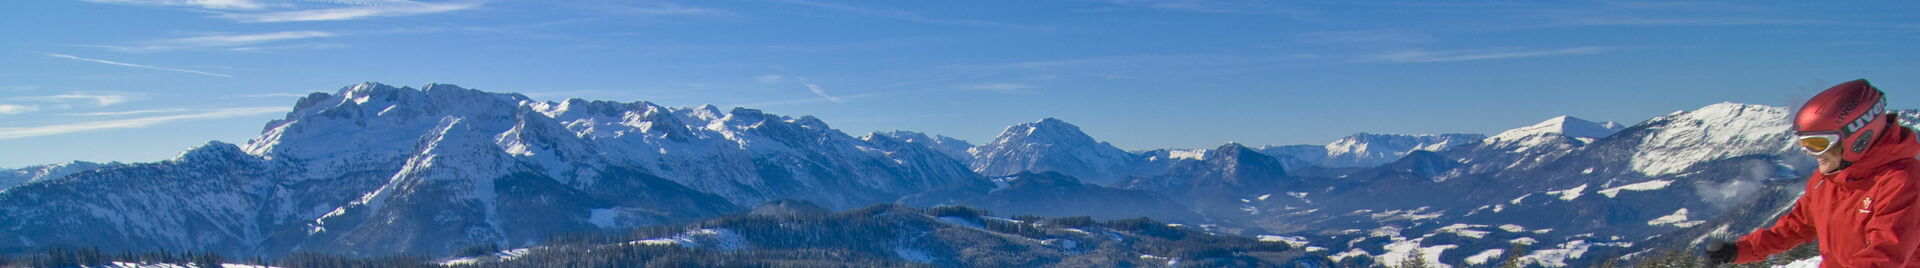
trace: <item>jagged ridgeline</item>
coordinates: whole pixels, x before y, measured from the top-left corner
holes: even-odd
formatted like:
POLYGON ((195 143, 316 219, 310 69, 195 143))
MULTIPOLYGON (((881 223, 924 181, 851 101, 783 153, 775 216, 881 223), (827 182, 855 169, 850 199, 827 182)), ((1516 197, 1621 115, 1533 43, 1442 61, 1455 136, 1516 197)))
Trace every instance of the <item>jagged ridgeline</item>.
MULTIPOLYGON (((1797 197, 1813 160, 1791 147, 1787 108, 1723 102, 1626 125, 1561 116, 1488 136, 1477 134, 1356 134, 1321 145, 1248 146, 1231 142, 1212 148, 1123 151, 1058 118, 1011 125, 992 141, 977 146, 948 137, 897 130, 852 137, 811 116, 787 117, 744 108, 666 107, 646 102, 536 101, 517 94, 489 93, 436 83, 416 89, 366 83, 308 96, 246 144, 207 143, 166 161, 126 164, 73 162, 0 172, 0 255, 33 253, 55 248, 96 248, 101 252, 188 252, 322 262, 408 254, 433 260, 455 255, 492 255, 465 260, 477 265, 518 265, 508 259, 532 261, 581 249, 619 249, 639 258, 698 261, 952 266, 1103 265, 1184 263, 1285 264, 1230 248, 1234 258, 1206 258, 1162 249, 1164 244, 1123 242, 1109 251, 1101 243, 1176 239, 1120 229, 1117 238, 1097 232, 1136 222, 1226 239, 1288 243, 1290 256, 1345 265, 1484 266, 1502 264, 1555 267, 1661 259, 1713 237, 1728 236, 1768 224, 1797 197), (970 218, 971 209, 920 209, 954 205, 982 208, 1007 217, 970 218), (561 235, 605 232, 621 235, 561 235)), ((1899 115, 1911 125, 1920 115, 1909 109, 1899 115)))

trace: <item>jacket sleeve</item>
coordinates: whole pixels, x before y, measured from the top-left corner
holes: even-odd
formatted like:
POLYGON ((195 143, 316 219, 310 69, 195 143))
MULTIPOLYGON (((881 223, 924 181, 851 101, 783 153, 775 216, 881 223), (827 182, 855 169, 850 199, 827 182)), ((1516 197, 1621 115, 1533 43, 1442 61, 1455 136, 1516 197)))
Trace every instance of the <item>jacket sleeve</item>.
POLYGON ((1920 187, 1915 186, 1916 175, 1905 170, 1889 172, 1876 180, 1881 180, 1869 196, 1873 199, 1869 205, 1872 215, 1865 227, 1866 247, 1858 252, 1853 252, 1847 260, 1846 267, 1901 267, 1909 265, 1917 246, 1920 246, 1920 208, 1916 208, 1915 202, 1920 202, 1920 187))
POLYGON ((1770 227, 1758 230, 1742 237, 1737 242, 1737 256, 1733 263, 1746 263, 1764 260, 1770 256, 1793 248, 1811 240, 1815 231, 1809 223, 1807 214, 1808 204, 1808 196, 1817 192, 1812 187, 1819 187, 1821 178, 1816 176, 1810 180, 1813 185, 1801 197, 1796 200, 1792 209, 1782 216, 1770 227))

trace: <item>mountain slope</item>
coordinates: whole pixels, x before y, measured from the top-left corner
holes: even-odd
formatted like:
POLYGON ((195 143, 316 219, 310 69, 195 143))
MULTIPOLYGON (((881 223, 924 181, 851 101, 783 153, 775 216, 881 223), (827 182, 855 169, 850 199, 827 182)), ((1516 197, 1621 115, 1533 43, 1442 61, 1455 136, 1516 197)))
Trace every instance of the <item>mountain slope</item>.
POLYGON ((974 159, 970 166, 975 171, 986 176, 1006 176, 1023 172, 1056 171, 1094 184, 1107 184, 1133 174, 1143 159, 1104 142, 1098 142, 1075 126, 1055 118, 1047 118, 1040 121, 1020 124, 1008 127, 990 143, 980 145, 972 149, 974 159))
MULTIPOLYGON (((950 157, 962 163, 969 163, 973 161, 973 156, 969 151, 974 145, 962 140, 950 137, 937 135, 931 136, 924 133, 905 131, 893 131, 889 132, 878 132, 870 134, 870 136, 885 136, 905 143, 918 145, 950 157)), ((861 138, 866 141, 869 138, 861 138)))

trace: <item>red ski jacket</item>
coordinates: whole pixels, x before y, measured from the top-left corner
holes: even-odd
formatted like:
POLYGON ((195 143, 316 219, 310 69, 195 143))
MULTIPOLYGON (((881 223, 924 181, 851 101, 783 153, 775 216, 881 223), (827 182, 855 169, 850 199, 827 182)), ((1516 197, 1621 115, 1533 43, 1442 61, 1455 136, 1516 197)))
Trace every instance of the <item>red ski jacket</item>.
POLYGON ((1817 238, 1822 259, 1821 267, 1920 267, 1920 254, 1916 254, 1916 248, 1920 248, 1920 205, 1920 161, 1914 158, 1920 154, 1920 144, 1913 129, 1895 126, 1890 128, 1876 141, 1866 157, 1838 173, 1829 175, 1816 172, 1809 180, 1804 194, 1795 203, 1793 208, 1772 226, 1741 237, 1737 243, 1738 255, 1734 263, 1756 262, 1817 238))

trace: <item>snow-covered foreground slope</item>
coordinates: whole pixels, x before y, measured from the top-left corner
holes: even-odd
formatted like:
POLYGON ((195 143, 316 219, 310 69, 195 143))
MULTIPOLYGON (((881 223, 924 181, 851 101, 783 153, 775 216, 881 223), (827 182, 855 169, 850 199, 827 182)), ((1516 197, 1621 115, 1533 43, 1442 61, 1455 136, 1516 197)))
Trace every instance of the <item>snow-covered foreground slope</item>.
POLYGON ((1812 258, 1795 261, 1791 263, 1784 265, 1777 265, 1773 267, 1777 268, 1817 268, 1821 265, 1819 265, 1823 258, 1819 257, 1812 258))
MULTIPOLYGON (((1518 243, 1524 252, 1522 262, 1552 267, 1588 265, 1602 259, 1623 258, 1629 262, 1656 251, 1691 248, 1704 238, 1737 235, 1769 223, 1796 198, 1813 161, 1790 146, 1784 107, 1723 103, 1651 119, 1600 138, 1581 138, 1562 134, 1524 135, 1548 142, 1506 143, 1500 138, 1440 152, 1438 157, 1409 157, 1400 162, 1340 175, 1332 185, 1277 190, 1249 199, 1247 212, 1270 216, 1252 222, 1275 235, 1306 238, 1308 247, 1326 248, 1332 257, 1348 260, 1358 257, 1380 263, 1393 263, 1413 254, 1434 254, 1434 260, 1452 265, 1497 262, 1518 243), (1419 167, 1443 167, 1437 172, 1419 167)), ((1904 111, 1902 118, 1915 118, 1919 113, 1904 111)))

